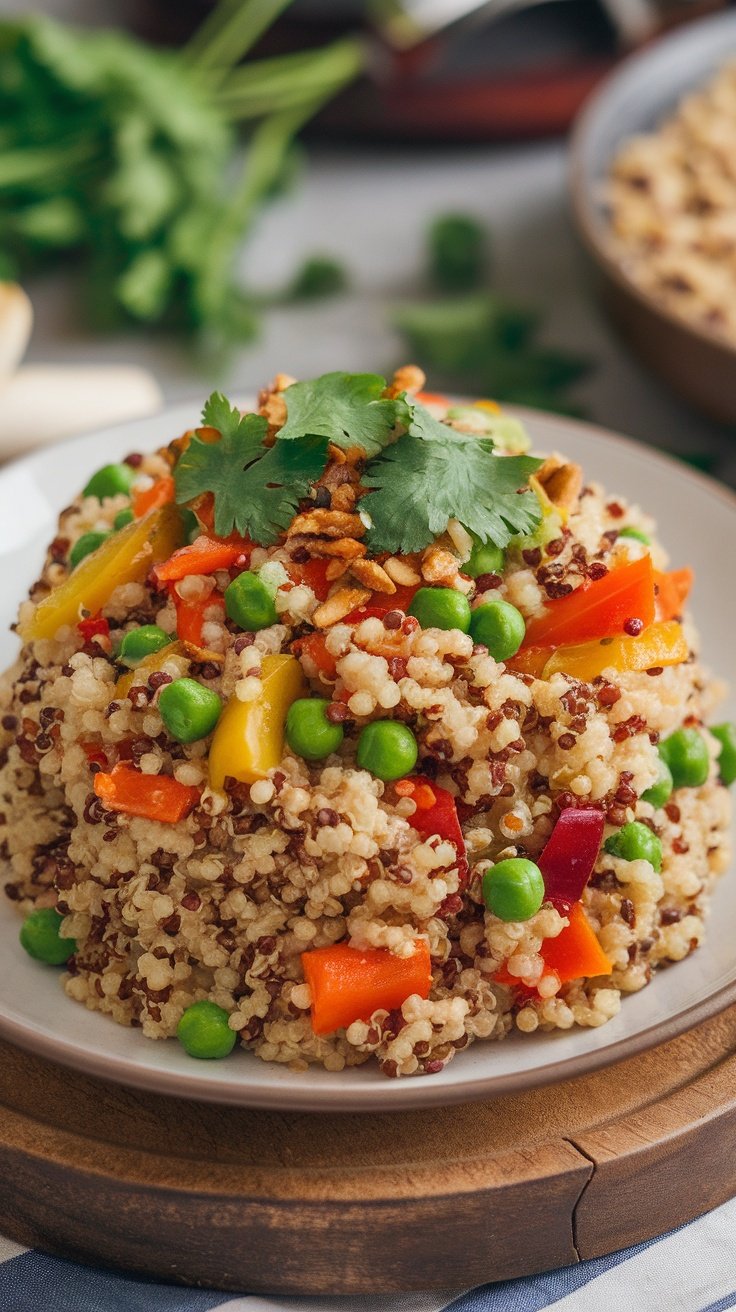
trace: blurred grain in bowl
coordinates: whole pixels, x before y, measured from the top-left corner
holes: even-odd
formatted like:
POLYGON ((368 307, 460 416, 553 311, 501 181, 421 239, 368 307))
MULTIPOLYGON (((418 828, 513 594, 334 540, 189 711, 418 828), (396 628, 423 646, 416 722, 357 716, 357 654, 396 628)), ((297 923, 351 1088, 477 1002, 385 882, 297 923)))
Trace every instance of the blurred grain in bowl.
POLYGON ((683 28, 627 60, 588 103, 577 123, 572 138, 570 178, 575 223, 596 272, 596 280, 605 306, 633 352, 687 401, 711 417, 730 423, 736 422, 736 341, 705 319, 688 319, 637 280, 623 257, 622 245, 613 232, 607 196, 611 168, 621 148, 630 138, 654 131, 675 113, 683 99, 707 84, 731 60, 736 59, 736 12, 730 11, 683 28))

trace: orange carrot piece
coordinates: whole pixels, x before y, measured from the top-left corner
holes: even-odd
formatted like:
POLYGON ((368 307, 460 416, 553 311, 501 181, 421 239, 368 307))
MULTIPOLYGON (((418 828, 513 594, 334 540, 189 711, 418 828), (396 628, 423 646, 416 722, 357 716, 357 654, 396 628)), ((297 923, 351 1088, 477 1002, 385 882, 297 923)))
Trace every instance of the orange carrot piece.
POLYGON ((224 618, 224 600, 216 593, 211 593, 204 598, 181 598, 174 588, 170 594, 174 602, 177 619, 177 637, 183 642, 199 648, 204 646, 202 631, 206 612, 216 605, 222 608, 224 618))
POLYGON ((601 947, 597 937, 585 914, 581 902, 576 902, 567 913, 569 922, 558 937, 544 940, 541 949, 546 969, 555 970, 562 983, 584 977, 593 977, 609 974, 612 969, 612 964, 601 947))
POLYGON ((327 577, 326 573, 329 563, 328 559, 315 557, 303 562, 290 561, 287 570, 291 579, 298 584, 305 584, 313 591, 318 600, 325 601, 331 586, 331 581, 327 577))
POLYGON ((293 645, 292 649, 295 655, 300 656, 305 655, 314 663, 320 675, 330 681, 334 681, 336 677, 336 660, 327 647, 325 635, 318 632, 314 632, 297 640, 293 645))
POLYGON ((305 978, 310 988, 312 1000, 312 1024, 315 1034, 327 1034, 348 1026, 357 1019, 367 1020, 378 1009, 395 1010, 413 993, 427 999, 431 983, 431 964, 428 944, 422 940, 416 940, 412 957, 401 958, 384 949, 359 950, 342 943, 305 952, 301 957, 305 978))
POLYGON ((173 478, 169 475, 165 475, 154 482, 151 487, 141 491, 133 492, 133 510, 135 517, 139 519, 152 510, 174 501, 175 497, 175 486, 173 478))
POLYGON ((528 624, 522 650, 535 646, 553 646, 574 644, 614 636, 622 632, 627 619, 638 618, 646 628, 655 618, 654 572, 649 554, 616 568, 600 579, 586 582, 567 596, 550 602, 542 615, 528 624))
POLYGON ((195 787, 185 786, 172 777, 163 775, 146 775, 121 761, 108 773, 99 772, 95 774, 93 785, 96 796, 100 798, 107 809, 124 814, 170 823, 176 823, 185 817, 193 808, 199 799, 199 790, 195 787))
POLYGON ((241 556, 248 556, 252 545, 244 540, 237 542, 228 542, 201 535, 192 544, 181 547, 167 560, 155 567, 155 575, 158 582, 178 581, 190 574, 210 574, 220 569, 227 569, 241 556))
POLYGON ((435 393, 424 391, 420 391, 415 394, 415 400, 418 404, 425 405, 435 405, 450 406, 449 398, 442 394, 435 393))
POLYGON ((680 617, 694 580, 694 572, 688 567, 665 573, 656 571, 654 575, 656 590, 656 602, 658 615, 661 620, 666 621, 680 617))
POLYGON ((516 654, 505 662, 506 666, 515 672, 531 675, 537 678, 542 677, 545 666, 554 652, 555 648, 550 646, 530 646, 521 648, 516 654))

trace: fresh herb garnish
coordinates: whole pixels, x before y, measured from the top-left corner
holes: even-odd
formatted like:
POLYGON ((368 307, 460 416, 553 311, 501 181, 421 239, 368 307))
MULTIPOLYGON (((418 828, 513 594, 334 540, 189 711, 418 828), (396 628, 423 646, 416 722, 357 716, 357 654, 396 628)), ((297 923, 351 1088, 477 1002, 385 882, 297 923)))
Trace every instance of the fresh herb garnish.
POLYGON ((177 501, 182 504, 210 491, 214 499, 214 528, 218 536, 226 537, 234 530, 260 544, 269 545, 287 528, 297 510, 300 501, 324 471, 328 443, 321 436, 310 436, 284 447, 279 441, 269 448, 263 445, 268 426, 265 418, 256 414, 242 415, 221 393, 214 393, 204 405, 202 423, 216 429, 221 434, 219 442, 209 443, 194 435, 178 461, 174 471, 177 501))
POLYGON ((67 264, 71 252, 86 281, 86 309, 96 325, 110 328, 126 318, 200 335, 218 346, 255 332, 258 301, 239 285, 233 271, 239 248, 257 210, 277 186, 292 155, 294 139, 305 122, 360 70, 362 56, 358 42, 343 39, 323 49, 239 63, 291 0, 220 0, 187 46, 181 52, 154 48, 124 33, 74 28, 39 15, 0 23, 0 118, 3 150, 0 160, 0 278, 18 279, 45 263, 67 264), (244 165, 240 163, 236 124, 245 122, 252 131, 244 165))
POLYGON ((393 399, 385 397, 386 380, 379 375, 332 372, 313 380, 295 383, 284 392, 288 418, 279 433, 279 442, 298 440, 307 435, 323 437, 345 450, 352 446, 361 446, 369 457, 375 455, 391 440, 396 424, 407 424, 411 413, 404 397, 393 399))
POLYGON ((378 376, 331 373, 309 382, 294 384, 285 391, 289 417, 271 446, 264 445, 268 424, 260 414, 241 414, 221 393, 214 393, 203 408, 202 423, 219 431, 220 439, 212 444, 194 434, 174 469, 177 501, 185 504, 208 492, 214 496, 214 531, 223 538, 235 530, 258 544, 269 545, 288 527, 300 503, 326 468, 328 441, 343 447, 360 446, 370 455, 361 480, 368 493, 358 504, 370 522, 365 541, 373 552, 416 552, 446 530, 449 519, 457 519, 481 541, 505 547, 513 535, 532 533, 542 518, 539 500, 526 486, 541 461, 525 456, 494 456, 494 440, 459 432, 434 418, 424 407, 404 398, 382 398, 386 381, 378 376))
POLYGON ((428 236, 428 263, 430 280, 441 290, 457 293, 476 290, 486 279, 490 268, 489 239, 485 228, 473 217, 462 214, 450 214, 437 217, 431 225, 428 236))
POLYGON ((408 433, 368 465, 362 483, 373 490, 359 502, 362 510, 372 521, 365 540, 372 552, 417 552, 446 530, 450 518, 455 518, 480 539, 505 548, 513 535, 531 533, 541 519, 540 503, 534 493, 523 489, 542 461, 525 456, 494 457, 493 442, 457 432, 438 422, 422 407, 415 405, 408 433))

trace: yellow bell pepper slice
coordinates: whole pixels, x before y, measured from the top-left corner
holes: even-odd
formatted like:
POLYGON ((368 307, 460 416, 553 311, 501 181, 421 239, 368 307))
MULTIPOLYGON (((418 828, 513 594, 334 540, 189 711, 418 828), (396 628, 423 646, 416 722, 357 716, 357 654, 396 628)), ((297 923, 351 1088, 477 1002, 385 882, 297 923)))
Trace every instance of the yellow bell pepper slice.
POLYGON ((283 758, 285 725, 287 711, 293 702, 308 691, 301 664, 294 656, 282 654, 265 656, 262 663, 262 693, 252 702, 242 702, 234 694, 224 708, 213 737, 209 757, 210 786, 222 792, 226 776, 250 784, 267 776, 269 771, 277 766, 283 758))
POLYGON ((680 624, 674 621, 652 623, 637 637, 622 635, 614 638, 560 647, 553 653, 544 666, 542 677, 546 679, 560 671, 586 682, 602 674, 604 670, 612 668, 618 671, 637 671, 679 664, 688 658, 688 646, 680 624))
POLYGON ((176 677, 182 677, 187 674, 190 664, 190 660, 182 643, 175 641, 141 659, 137 666, 119 677, 115 685, 115 699, 125 699, 131 688, 136 685, 145 684, 150 674, 160 670, 168 663, 172 663, 177 671, 176 677))
POLYGON ((82 609, 94 615, 102 608, 118 586, 145 578, 154 564, 167 558, 184 540, 180 513, 174 504, 166 504, 138 521, 134 521, 105 540, 97 550, 85 558, 67 578, 39 603, 29 620, 19 630, 24 641, 53 638, 61 627, 77 625, 82 609))

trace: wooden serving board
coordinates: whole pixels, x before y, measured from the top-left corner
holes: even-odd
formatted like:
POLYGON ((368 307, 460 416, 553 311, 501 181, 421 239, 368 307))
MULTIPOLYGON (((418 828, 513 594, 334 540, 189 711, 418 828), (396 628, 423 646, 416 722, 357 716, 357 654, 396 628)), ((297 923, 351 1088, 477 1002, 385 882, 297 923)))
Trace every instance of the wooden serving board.
POLYGON ((655 1236, 719 1204, 736 1192, 736 1010, 735 1005, 689 1034, 634 1059, 570 1082, 483 1103, 382 1115, 317 1115, 240 1110, 143 1094, 82 1076, 0 1042, 0 1231, 25 1244, 83 1262, 118 1267, 168 1280, 241 1291, 299 1294, 372 1294, 411 1289, 460 1288, 577 1262, 655 1236))

